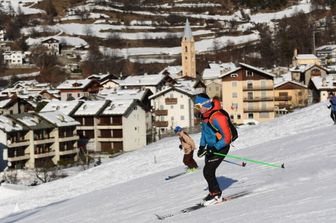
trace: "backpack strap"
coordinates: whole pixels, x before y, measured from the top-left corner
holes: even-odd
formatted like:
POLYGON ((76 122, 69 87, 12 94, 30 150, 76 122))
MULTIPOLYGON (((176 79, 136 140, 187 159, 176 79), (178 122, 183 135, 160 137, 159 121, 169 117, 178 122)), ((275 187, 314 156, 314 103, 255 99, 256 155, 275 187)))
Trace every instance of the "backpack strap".
POLYGON ((217 111, 212 112, 209 117, 209 121, 207 123, 208 125, 215 133, 217 141, 218 141, 223 138, 223 137, 219 131, 212 123, 212 119, 213 115, 217 112, 219 112, 219 110, 215 110, 217 111))

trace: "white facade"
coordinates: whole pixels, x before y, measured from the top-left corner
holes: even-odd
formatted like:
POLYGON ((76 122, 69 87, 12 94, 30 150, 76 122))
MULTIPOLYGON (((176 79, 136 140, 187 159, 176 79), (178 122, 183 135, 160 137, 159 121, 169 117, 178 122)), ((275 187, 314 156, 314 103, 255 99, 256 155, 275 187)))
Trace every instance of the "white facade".
POLYGON ((0 41, 5 41, 5 35, 6 33, 4 29, 2 30, 1 28, 0 33, 0 41))
POLYGON ((143 108, 138 105, 133 108, 132 107, 131 113, 127 116, 123 116, 122 120, 123 126, 123 150, 125 151, 129 151, 137 149, 142 147, 146 145, 146 113, 143 108))
POLYGON ((155 112, 154 123, 155 127, 155 136, 160 138, 160 135, 168 132, 173 130, 177 125, 183 127, 194 127, 194 104, 190 95, 184 93, 173 89, 156 97, 151 100, 151 104, 155 112))
POLYGON ((3 53, 4 58, 4 62, 9 65, 20 65, 24 64, 26 56, 26 53, 21 51, 11 51, 3 53))

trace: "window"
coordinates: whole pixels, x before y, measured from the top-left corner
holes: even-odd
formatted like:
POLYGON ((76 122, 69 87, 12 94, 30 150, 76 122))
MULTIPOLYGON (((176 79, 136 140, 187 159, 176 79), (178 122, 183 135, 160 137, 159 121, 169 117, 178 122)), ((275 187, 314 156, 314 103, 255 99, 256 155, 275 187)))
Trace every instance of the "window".
POLYGON ((250 71, 248 70, 246 74, 246 77, 253 77, 253 75, 252 71, 250 71))
POLYGON ((180 107, 180 109, 184 109, 184 104, 181 104, 180 107))
POLYGON ((236 73, 232 73, 230 76, 234 78, 234 77, 238 77, 238 74, 236 73))
POLYGON ((172 105, 169 107, 172 109, 174 109, 174 106, 172 105))
POLYGON ((186 45, 185 48, 185 52, 188 52, 188 49, 186 45))
POLYGON ((253 92, 248 92, 248 99, 253 99, 253 92))
POLYGON ((247 85, 248 90, 249 89, 253 89, 253 82, 248 82, 247 85))
POLYGON ((181 120, 185 120, 185 117, 182 115, 180 119, 181 120))
POLYGON ((237 92, 233 92, 232 94, 232 98, 237 98, 238 96, 237 92))
POLYGON ((237 87, 237 81, 232 81, 232 87, 237 87))
POLYGON ((261 82, 261 87, 264 88, 266 87, 266 82, 267 81, 263 80, 261 82))
POLYGON ((253 119, 254 117, 253 113, 248 113, 248 117, 249 119, 253 119))
POLYGON ((237 119, 241 119, 241 115, 239 113, 237 116, 237 119))

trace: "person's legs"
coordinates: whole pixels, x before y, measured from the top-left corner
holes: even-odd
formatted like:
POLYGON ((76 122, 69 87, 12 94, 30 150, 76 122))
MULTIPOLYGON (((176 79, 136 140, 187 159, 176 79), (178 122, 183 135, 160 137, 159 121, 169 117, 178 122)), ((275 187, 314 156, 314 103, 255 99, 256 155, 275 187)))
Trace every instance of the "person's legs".
POLYGON ((192 157, 193 153, 189 153, 191 154, 184 154, 183 161, 184 164, 190 169, 194 167, 193 165, 193 161, 192 163, 193 158, 192 157))
POLYGON ((204 178, 205 178, 208 184, 209 192, 212 193, 221 193, 221 189, 220 188, 215 174, 216 172, 216 170, 222 161, 223 159, 223 157, 214 157, 210 159, 209 159, 206 157, 205 165, 203 171, 204 178))

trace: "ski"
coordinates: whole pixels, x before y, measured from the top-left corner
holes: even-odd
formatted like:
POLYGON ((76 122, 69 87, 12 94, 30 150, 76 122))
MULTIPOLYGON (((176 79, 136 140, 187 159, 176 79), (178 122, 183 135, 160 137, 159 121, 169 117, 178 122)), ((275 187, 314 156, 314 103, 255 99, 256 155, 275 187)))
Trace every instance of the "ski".
POLYGON ((166 180, 170 180, 185 174, 188 172, 182 172, 174 175, 168 176, 164 179, 166 180))
POLYGON ((163 220, 177 215, 191 212, 202 208, 218 205, 234 199, 242 197, 251 193, 247 191, 242 191, 244 192, 241 192, 229 195, 222 198, 222 201, 212 205, 206 206, 203 205, 203 202, 195 204, 195 205, 188 207, 178 211, 163 215, 155 214, 158 220, 163 220))

